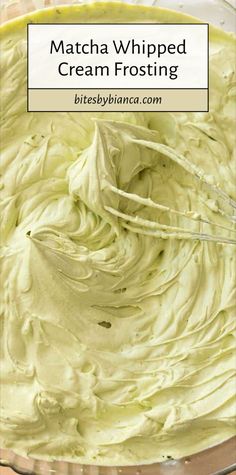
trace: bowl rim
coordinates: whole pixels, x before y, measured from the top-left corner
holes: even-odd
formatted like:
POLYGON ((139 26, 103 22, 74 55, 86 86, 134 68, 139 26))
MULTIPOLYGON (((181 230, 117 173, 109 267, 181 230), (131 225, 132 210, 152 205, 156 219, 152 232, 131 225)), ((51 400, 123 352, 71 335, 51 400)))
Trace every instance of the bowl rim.
POLYGON ((16 473, 23 475, 48 475, 52 474, 59 475, 63 475, 80 472, 85 475, 90 474, 96 469, 96 475, 126 475, 134 474, 139 475, 199 475, 199 467, 205 466, 208 472, 204 471, 202 475, 226 475, 236 471, 236 436, 235 436, 221 443, 189 456, 176 460, 172 460, 142 465, 125 466, 113 466, 91 465, 68 462, 64 460, 47 461, 38 459, 31 457, 27 458, 20 455, 10 449, 0 449, 0 466, 12 468, 16 473), (62 465, 60 470, 60 463, 62 465))

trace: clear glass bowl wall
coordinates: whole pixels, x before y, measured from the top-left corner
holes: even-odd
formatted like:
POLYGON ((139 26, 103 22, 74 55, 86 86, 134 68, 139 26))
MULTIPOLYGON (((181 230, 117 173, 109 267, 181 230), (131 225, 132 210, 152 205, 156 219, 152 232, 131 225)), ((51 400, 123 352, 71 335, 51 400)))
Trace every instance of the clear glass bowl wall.
MULTIPOLYGON (((58 461, 50 462, 23 458, 10 450, 0 449, 0 465, 10 467, 18 473, 26 475, 138 475, 223 475, 236 473, 236 438, 227 441, 219 445, 187 458, 179 460, 142 466, 124 467, 110 467, 88 466, 58 461)), ((236 25, 236 0, 187 0, 183 1, 171 0, 109 0, 112 1, 122 1, 125 3, 138 4, 168 8, 195 16, 207 22, 209 22, 227 31, 235 31, 236 25)), ((40 9, 58 5, 85 3, 79 0, 1 0, 1 23, 22 15, 40 9)), ((84 0, 88 3, 92 3, 95 0, 84 0)))

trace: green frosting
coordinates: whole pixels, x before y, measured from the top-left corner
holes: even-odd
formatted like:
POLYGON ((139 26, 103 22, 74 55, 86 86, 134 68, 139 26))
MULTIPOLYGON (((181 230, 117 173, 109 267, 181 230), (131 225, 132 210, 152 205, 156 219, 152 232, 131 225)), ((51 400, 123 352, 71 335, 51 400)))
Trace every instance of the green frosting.
POLYGON ((189 21, 188 17, 163 9, 101 3, 41 11, 1 26, 1 126, 2 130, 1 185, 1 291, 1 446, 12 448, 18 453, 48 460, 59 459, 106 465, 147 463, 184 456, 221 442, 235 434, 235 246, 234 208, 235 162, 233 156, 235 125, 234 39, 211 26, 210 69, 210 113, 26 113, 26 25, 28 21, 50 22, 189 21))

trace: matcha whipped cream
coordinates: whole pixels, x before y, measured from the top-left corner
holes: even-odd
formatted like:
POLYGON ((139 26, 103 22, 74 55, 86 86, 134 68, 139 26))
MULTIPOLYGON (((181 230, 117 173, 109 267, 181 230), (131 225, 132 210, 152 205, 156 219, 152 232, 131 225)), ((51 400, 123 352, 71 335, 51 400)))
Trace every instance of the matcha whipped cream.
POLYGON ((21 454, 49 460, 58 459, 92 464, 123 465, 158 462, 191 454, 226 440, 236 434, 235 405, 236 365, 235 342, 235 169, 235 40, 231 35, 210 27, 210 107, 207 113, 26 113, 27 53, 26 28, 27 22, 189 22, 188 16, 157 8, 100 3, 51 9, 37 12, 10 22, 1 27, 1 339, 0 375, 1 379, 1 446, 21 454))

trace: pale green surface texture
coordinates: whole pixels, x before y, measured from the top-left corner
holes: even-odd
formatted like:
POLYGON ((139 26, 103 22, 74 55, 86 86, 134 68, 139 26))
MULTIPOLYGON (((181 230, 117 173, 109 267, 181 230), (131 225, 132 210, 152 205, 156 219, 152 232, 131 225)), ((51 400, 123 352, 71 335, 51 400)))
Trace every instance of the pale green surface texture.
POLYGON ((97 5, 58 8, 33 14, 4 26, 1 30, 1 103, 2 152, 1 165, 2 184, 1 235, 2 299, 1 318, 1 445, 22 454, 40 458, 109 465, 124 465, 164 461, 169 457, 178 458, 219 443, 235 434, 235 245, 235 232, 232 215, 235 186, 235 161, 233 157, 235 118, 234 40, 231 36, 212 28, 210 54, 210 113, 112 113, 108 114, 70 113, 26 113, 26 21, 55 22, 189 21, 187 16, 160 9, 101 3, 97 5))

